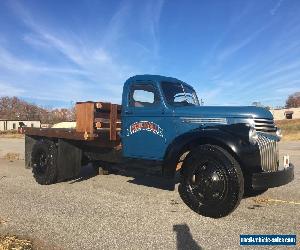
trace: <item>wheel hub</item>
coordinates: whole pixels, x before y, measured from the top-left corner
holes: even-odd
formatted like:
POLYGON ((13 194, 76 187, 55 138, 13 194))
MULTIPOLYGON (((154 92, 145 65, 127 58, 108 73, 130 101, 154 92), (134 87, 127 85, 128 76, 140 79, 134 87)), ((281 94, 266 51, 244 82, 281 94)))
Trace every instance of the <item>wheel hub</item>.
POLYGON ((214 203, 223 199, 225 193, 227 188, 226 183, 226 176, 223 169, 220 168, 216 163, 210 162, 206 162, 206 163, 198 167, 191 178, 190 185, 192 192, 201 202, 206 203, 214 203))

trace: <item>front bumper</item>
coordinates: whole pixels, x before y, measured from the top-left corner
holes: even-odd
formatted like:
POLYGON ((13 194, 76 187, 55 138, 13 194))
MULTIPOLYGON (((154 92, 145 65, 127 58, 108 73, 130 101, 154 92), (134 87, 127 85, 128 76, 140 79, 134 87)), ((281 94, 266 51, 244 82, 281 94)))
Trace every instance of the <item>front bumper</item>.
POLYGON ((290 163, 288 168, 279 171, 273 172, 268 172, 254 173, 252 176, 252 185, 253 189, 257 190, 261 190, 263 189, 276 187, 284 185, 290 182, 294 179, 294 165, 290 163))

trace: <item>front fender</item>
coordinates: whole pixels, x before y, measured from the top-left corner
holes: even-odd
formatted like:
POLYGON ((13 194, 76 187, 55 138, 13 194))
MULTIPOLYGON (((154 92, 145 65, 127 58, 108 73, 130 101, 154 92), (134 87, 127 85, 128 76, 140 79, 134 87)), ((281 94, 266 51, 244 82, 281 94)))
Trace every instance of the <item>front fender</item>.
POLYGON ((176 171, 176 167, 180 157, 184 152, 188 151, 201 144, 211 144, 220 146, 233 155, 240 164, 243 171, 251 173, 260 171, 260 157, 258 145, 252 145, 249 141, 248 135, 249 133, 249 127, 244 124, 233 124, 231 125, 224 125, 209 127, 203 127, 192 130, 175 138, 168 147, 164 156, 163 164, 162 168, 163 176, 169 178, 173 178, 176 171))

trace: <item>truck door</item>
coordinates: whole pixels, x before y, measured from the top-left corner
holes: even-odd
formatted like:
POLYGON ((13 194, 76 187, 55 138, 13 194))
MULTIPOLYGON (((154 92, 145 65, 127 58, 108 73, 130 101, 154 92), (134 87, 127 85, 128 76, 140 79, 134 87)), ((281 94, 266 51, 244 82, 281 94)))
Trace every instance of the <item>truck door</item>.
POLYGON ((126 105, 123 106, 122 121, 122 135, 123 153, 125 157, 129 157, 138 158, 159 160, 163 158, 164 153, 168 140, 166 130, 171 119, 162 114, 164 109, 159 91, 156 84, 152 82, 142 83, 137 82, 130 85, 128 92, 126 105))

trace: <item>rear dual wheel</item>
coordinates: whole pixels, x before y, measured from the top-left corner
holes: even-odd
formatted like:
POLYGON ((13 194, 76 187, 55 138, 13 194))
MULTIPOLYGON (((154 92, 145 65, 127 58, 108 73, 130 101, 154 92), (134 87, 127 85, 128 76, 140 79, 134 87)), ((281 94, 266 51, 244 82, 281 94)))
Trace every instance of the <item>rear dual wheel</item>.
POLYGON ((183 163, 181 181, 179 188, 180 194, 186 204, 196 212, 202 215, 215 218, 223 217, 231 213, 239 204, 243 196, 244 190, 244 181, 242 172, 238 162, 225 150, 219 146, 211 145, 200 145, 189 153, 183 163))

